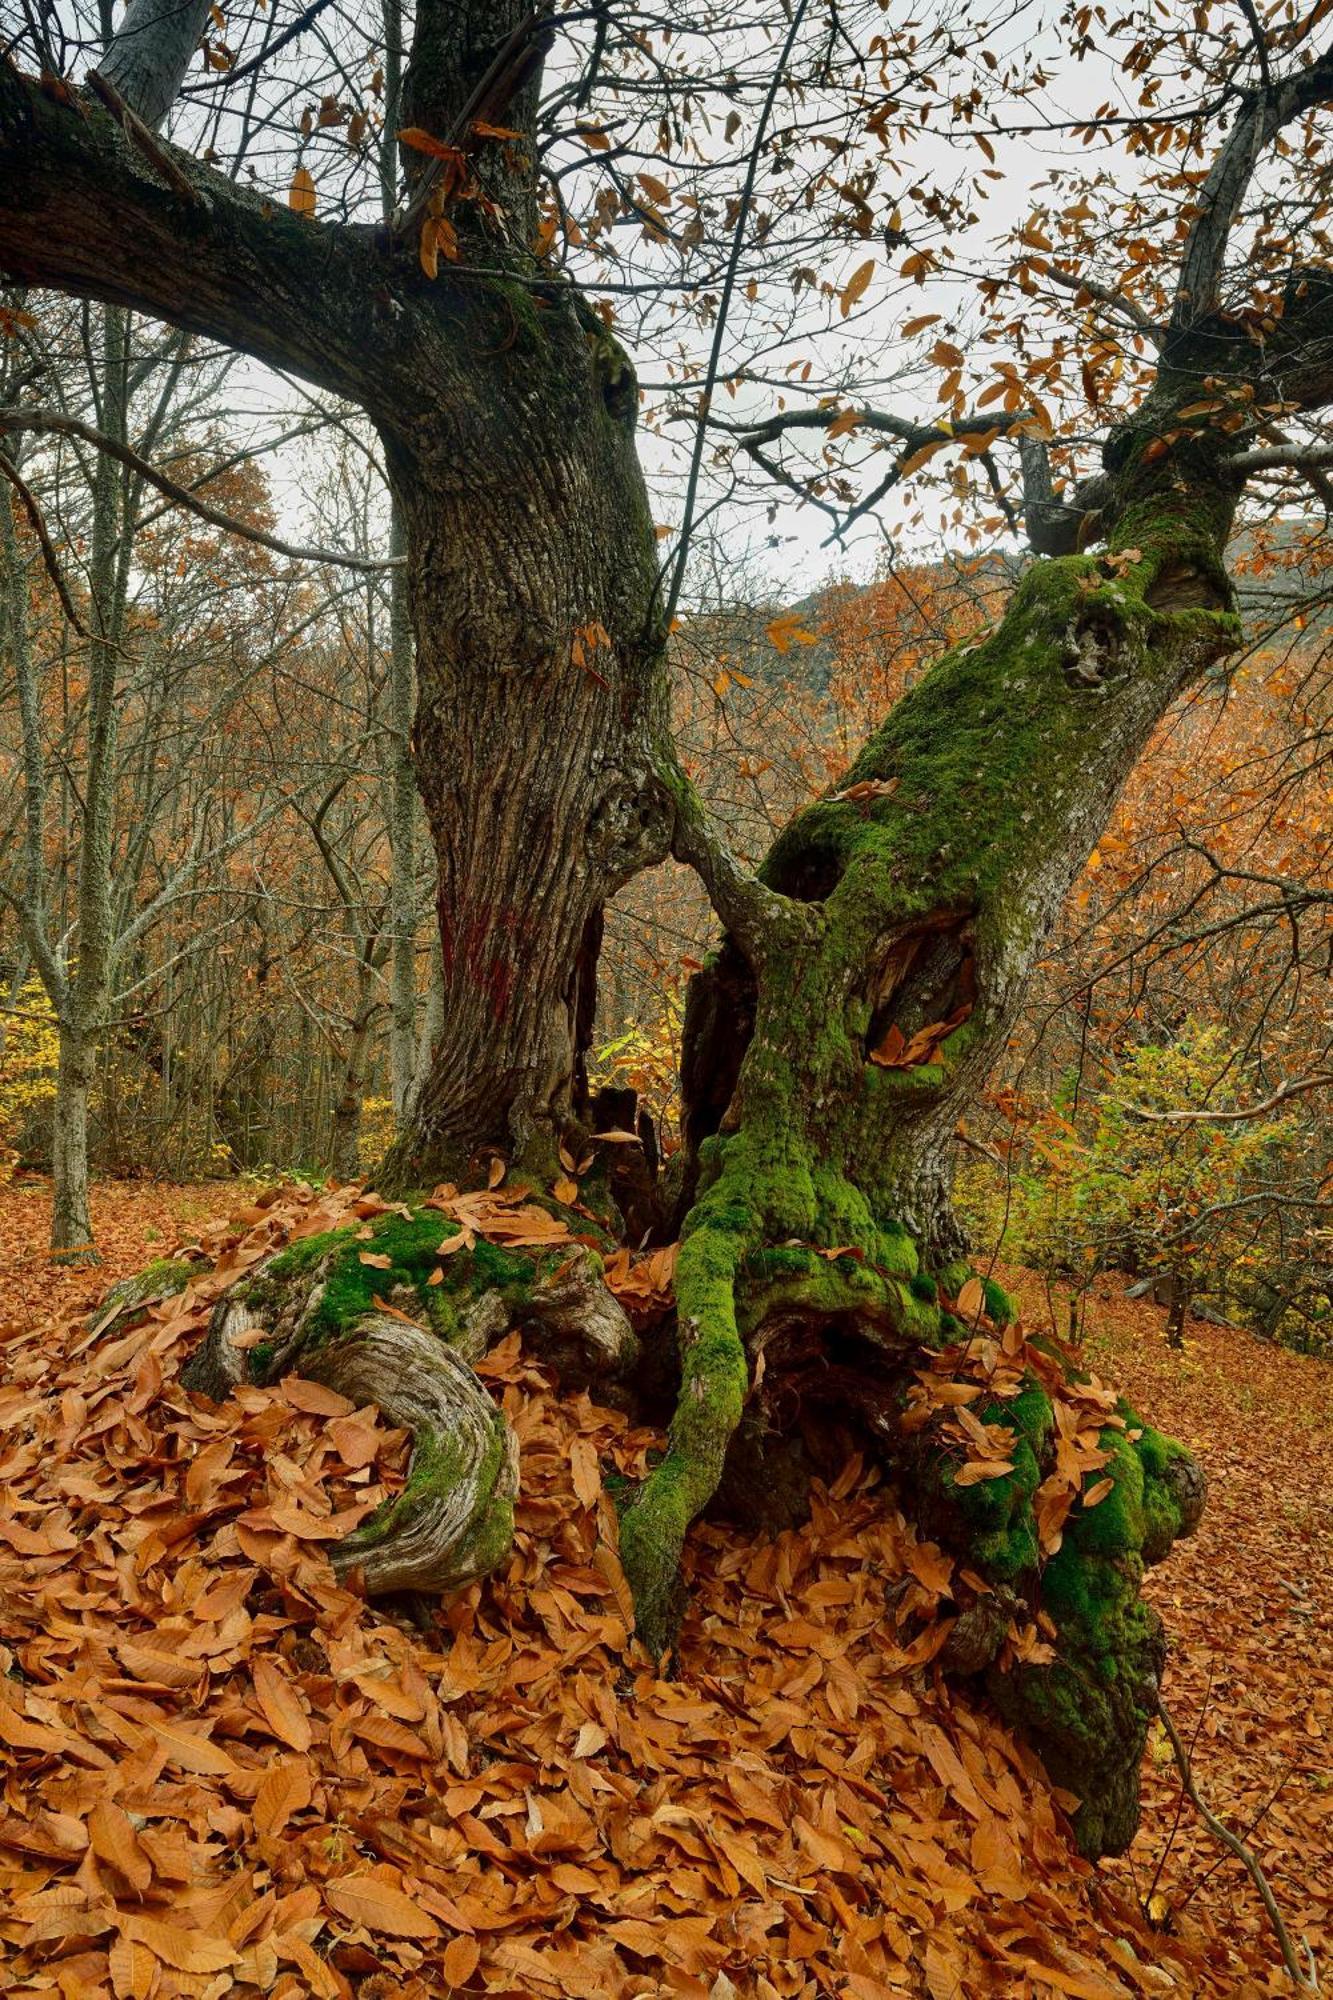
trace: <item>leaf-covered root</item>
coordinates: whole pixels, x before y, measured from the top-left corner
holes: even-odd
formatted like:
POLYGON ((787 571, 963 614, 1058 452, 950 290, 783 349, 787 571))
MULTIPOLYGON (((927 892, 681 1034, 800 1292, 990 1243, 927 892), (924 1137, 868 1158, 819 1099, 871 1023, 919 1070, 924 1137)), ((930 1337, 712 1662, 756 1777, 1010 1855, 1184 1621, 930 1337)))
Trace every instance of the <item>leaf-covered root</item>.
POLYGON ((299 1240, 257 1266, 216 1303, 206 1340, 183 1372, 184 1384, 221 1401, 241 1380, 264 1384, 293 1371, 379 1408, 414 1434, 413 1455, 406 1489, 332 1552, 340 1575, 359 1568, 368 1592, 452 1590, 501 1562, 510 1547, 517 1461, 512 1433, 470 1365, 513 1328, 521 1327, 567 1382, 612 1381, 634 1368, 639 1344, 625 1313, 603 1282, 600 1261, 586 1246, 563 1242, 550 1249, 509 1249, 480 1238, 460 1249, 456 1221, 439 1208, 391 1211, 370 1228, 355 1224, 299 1240))
POLYGON ((948 1392, 949 1356, 920 1378, 902 1458, 923 1524, 1004 1602, 1011 1615, 988 1623, 988 1642, 954 1664, 957 1671, 981 1675, 998 1708, 1040 1753, 1053 1780, 1080 1800, 1073 1820, 1080 1849, 1091 1858, 1122 1851, 1134 1837, 1139 1815, 1139 1767, 1167 1653, 1161 1621, 1140 1595, 1144 1572, 1198 1524, 1204 1501, 1203 1473, 1182 1447, 1142 1423, 1128 1406, 1039 1344, 1003 1350, 988 1339, 970 1342, 952 1386, 983 1386, 972 1402, 944 1402, 920 1428, 922 1404, 948 1392), (998 1469, 980 1477, 988 1451, 998 1469))
POLYGON ((157 1259, 139 1272, 118 1281, 111 1287, 87 1322, 87 1330, 104 1329, 121 1317, 139 1312, 159 1301, 180 1293, 199 1272, 200 1265, 184 1257, 157 1259))

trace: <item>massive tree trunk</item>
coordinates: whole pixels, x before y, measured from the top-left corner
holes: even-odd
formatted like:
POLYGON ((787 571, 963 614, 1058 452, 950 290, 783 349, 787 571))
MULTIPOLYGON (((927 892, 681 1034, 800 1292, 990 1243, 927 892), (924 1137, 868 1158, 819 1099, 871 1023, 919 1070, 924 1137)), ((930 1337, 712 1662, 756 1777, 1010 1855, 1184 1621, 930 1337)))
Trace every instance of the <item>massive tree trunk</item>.
POLYGON ((406 440, 385 423, 386 451, 407 538, 419 691, 413 750, 437 859, 445 1034, 388 1169, 397 1185, 419 1185, 460 1172, 484 1150, 554 1167, 554 1141, 579 1110, 581 982, 593 974, 583 942, 619 886, 667 851, 669 800, 654 771, 666 720, 663 648, 653 531, 632 438, 637 402, 633 373, 614 340, 564 294, 497 280, 471 298, 472 378, 406 440))

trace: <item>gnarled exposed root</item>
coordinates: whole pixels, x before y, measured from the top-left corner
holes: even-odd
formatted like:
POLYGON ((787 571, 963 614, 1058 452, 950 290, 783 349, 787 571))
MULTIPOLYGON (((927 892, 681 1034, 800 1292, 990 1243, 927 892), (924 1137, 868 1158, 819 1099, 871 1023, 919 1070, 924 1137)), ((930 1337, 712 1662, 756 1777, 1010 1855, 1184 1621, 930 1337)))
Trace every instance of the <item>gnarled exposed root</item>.
POLYGON ((343 1338, 303 1354, 301 1372, 359 1403, 374 1402, 389 1420, 412 1430, 415 1442, 406 1489, 331 1551, 334 1569, 342 1577, 359 1567, 368 1595, 411 1589, 440 1593, 453 1590, 496 1567, 509 1552, 513 1530, 513 1506, 518 1484, 518 1445, 503 1414, 465 1361, 435 1336, 381 1312, 359 1319, 343 1338))
POLYGON ((534 1349, 553 1366, 563 1383, 576 1387, 605 1384, 632 1374, 639 1360, 639 1340, 625 1310, 604 1283, 596 1257, 581 1245, 548 1275, 539 1280, 517 1318, 526 1336, 531 1335, 534 1349))
MULTIPOLYGON (((314 1344, 291 1338, 268 1359, 262 1373, 270 1378, 283 1372, 293 1352, 298 1372, 360 1403, 375 1403, 387 1419, 410 1430, 415 1443, 405 1489, 331 1551, 332 1566, 340 1577, 359 1569, 368 1596, 409 1589, 443 1594, 496 1567, 510 1549, 518 1471, 517 1443, 505 1419, 462 1354, 425 1329, 382 1311, 361 1315, 335 1339, 314 1344)), ((182 1373, 185 1385, 220 1401, 248 1374, 253 1333, 265 1331, 265 1321, 242 1292, 217 1302, 206 1341, 182 1373)))
POLYGON ((388 1211, 371 1231, 354 1226, 299 1240, 250 1270, 214 1308, 208 1336, 183 1373, 184 1384, 220 1400, 240 1381, 271 1382, 291 1371, 322 1382, 361 1402, 375 1402, 389 1419, 412 1430, 415 1448, 406 1489, 332 1552, 340 1575, 359 1568, 372 1595, 395 1590, 450 1591, 501 1562, 510 1545, 517 1474, 517 1449, 506 1422, 470 1366, 517 1326, 567 1382, 607 1384, 629 1373, 638 1359, 638 1340, 624 1310, 606 1287, 597 1258, 584 1244, 523 1256, 486 1242, 442 1255, 453 1221, 437 1208, 388 1211))

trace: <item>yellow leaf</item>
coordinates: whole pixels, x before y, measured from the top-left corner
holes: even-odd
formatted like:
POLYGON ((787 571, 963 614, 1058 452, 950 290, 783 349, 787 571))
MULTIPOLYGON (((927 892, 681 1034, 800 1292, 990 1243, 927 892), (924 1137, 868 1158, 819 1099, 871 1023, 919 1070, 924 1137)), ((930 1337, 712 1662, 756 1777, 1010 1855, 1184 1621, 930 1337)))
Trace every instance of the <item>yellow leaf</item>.
POLYGON ((296 213, 307 218, 314 218, 317 202, 316 187, 312 176, 306 168, 300 167, 295 171, 289 190, 288 200, 290 208, 296 213))
POLYGON ((860 265, 844 287, 840 295, 840 306, 841 316, 845 319, 867 289, 875 268, 875 260, 870 258, 860 265))

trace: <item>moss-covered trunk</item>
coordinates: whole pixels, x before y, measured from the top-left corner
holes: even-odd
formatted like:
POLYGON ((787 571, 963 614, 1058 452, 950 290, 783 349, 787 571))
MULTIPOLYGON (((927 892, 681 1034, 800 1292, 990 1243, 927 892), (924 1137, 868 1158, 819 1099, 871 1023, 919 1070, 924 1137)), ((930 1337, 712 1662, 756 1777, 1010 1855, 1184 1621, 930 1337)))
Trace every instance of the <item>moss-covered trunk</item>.
POLYGON ((964 1339, 969 1326, 995 1342, 1008 1313, 1002 1297, 972 1288, 949 1202, 954 1133, 1010 1032, 1038 947, 1150 731, 1174 697, 1238 636, 1221 559, 1234 502, 1214 455, 1152 450, 1152 415, 1107 456, 1117 468, 1114 524, 1104 552, 1034 563, 992 634, 954 649, 892 712, 836 791, 798 816, 773 847, 761 879, 777 896, 767 921, 725 944, 690 995, 685 1078, 697 1179, 676 1272, 684 1376, 668 1454, 626 1517, 622 1548, 650 1644, 668 1640, 682 1534, 740 1453, 752 1460, 792 1418, 853 1421, 895 1465, 908 1501, 980 1576, 1058 1631, 1058 1664, 1013 1662, 995 1690, 1044 1746, 1058 1776, 1084 1797, 1080 1834, 1090 1852, 1123 1845, 1136 1823, 1137 1760, 1162 1658, 1156 1623, 1137 1599, 1142 1568, 1193 1515, 1163 1484, 1174 1450, 1133 1438, 1137 1423, 1110 1412, 1105 1465, 1115 1489, 1084 1549, 1075 1526, 1056 1560, 1035 1530, 1033 1497, 1057 1461, 1061 1437, 1038 1361, 1013 1374, 996 1457, 1007 1471, 954 1485, 955 1443, 900 1430, 906 1390, 923 1357, 964 1339))

